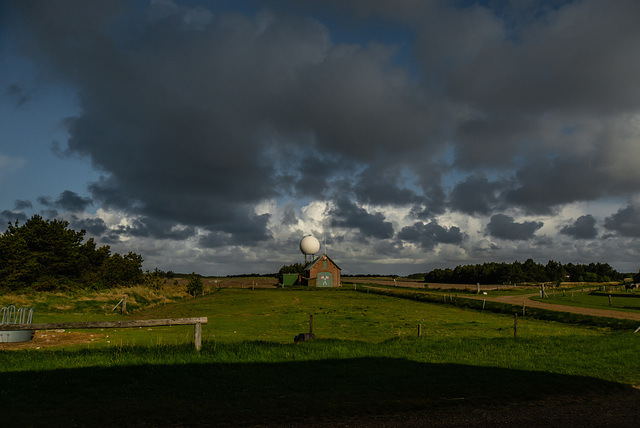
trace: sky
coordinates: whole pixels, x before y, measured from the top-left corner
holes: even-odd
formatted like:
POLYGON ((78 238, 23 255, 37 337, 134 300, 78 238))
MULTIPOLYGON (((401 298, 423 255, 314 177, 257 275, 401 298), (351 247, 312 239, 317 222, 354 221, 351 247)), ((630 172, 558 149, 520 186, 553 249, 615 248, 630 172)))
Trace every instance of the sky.
POLYGON ((637 272, 640 266, 640 3, 635 0, 489 0, 485 1, 349 0, 200 1, 0 0, 0 223, 24 222, 34 214, 69 221, 70 227, 123 255, 130 251, 143 255, 145 269, 214 275, 277 272, 283 265, 304 261, 298 246, 303 235, 313 234, 345 274, 409 274, 474 263, 524 261, 574 263, 604 262, 623 272, 637 272))

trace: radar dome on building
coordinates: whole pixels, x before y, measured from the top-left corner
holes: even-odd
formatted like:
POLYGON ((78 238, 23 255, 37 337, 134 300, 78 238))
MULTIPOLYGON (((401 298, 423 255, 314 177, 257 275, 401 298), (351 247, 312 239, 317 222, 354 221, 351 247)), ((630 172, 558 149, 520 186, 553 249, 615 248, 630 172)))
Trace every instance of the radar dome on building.
POLYGON ((308 255, 316 254, 320 249, 320 242, 314 236, 310 235, 306 235, 301 239, 300 244, 300 249, 303 254, 308 255))

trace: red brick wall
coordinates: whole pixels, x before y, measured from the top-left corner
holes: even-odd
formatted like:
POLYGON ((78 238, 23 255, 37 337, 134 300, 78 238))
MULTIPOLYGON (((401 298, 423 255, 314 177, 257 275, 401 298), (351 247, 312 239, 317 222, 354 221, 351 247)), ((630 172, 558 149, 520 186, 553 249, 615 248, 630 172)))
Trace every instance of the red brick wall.
POLYGON ((333 277, 333 287, 337 287, 341 285, 340 270, 331 260, 327 258, 327 266, 325 269, 323 266, 323 261, 322 257, 314 266, 312 266, 309 272, 309 285, 316 285, 316 280, 319 272, 328 272, 332 273, 333 277))

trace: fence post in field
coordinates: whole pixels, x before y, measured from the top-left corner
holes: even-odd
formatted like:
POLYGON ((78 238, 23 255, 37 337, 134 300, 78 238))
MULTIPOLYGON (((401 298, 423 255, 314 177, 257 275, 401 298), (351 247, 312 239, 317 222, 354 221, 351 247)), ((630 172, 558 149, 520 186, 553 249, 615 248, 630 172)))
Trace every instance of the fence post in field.
POLYGON ((421 337, 422 333, 422 331, 421 324, 418 324, 418 337, 421 337))
POLYGON ((480 285, 481 284, 477 283, 477 294, 480 294, 480 285))
POLYGON ((609 302, 609 306, 612 306, 612 301, 611 294, 609 294, 608 297, 609 302))
POLYGON ((197 322, 194 326, 194 343, 196 351, 200 351, 201 347, 202 339, 202 324, 197 322))
POLYGON ((523 316, 525 316, 525 301, 523 300, 522 315, 523 316))
POLYGON ((514 338, 518 337, 517 336, 517 313, 514 313, 514 338))
POLYGON ((123 297, 122 302, 121 313, 122 315, 126 315, 126 303, 127 297, 126 293, 123 297))
POLYGON ((482 309, 484 310, 485 309, 486 299, 483 299, 483 304, 482 309))

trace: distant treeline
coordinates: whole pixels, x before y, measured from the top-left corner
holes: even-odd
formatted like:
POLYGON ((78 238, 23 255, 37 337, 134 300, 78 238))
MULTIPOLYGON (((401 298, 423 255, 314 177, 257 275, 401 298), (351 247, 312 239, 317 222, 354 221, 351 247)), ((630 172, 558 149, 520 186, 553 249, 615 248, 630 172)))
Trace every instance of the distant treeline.
POLYGON ((387 277, 398 278, 399 276, 400 275, 390 274, 343 274, 340 276, 345 277, 361 277, 374 278, 387 277))
POLYGON ((9 223, 8 228, 0 237, 0 291, 33 290, 42 291, 81 288, 101 288, 139 284, 144 281, 142 266, 143 259, 140 255, 130 252, 123 256, 117 253, 111 254, 109 246, 98 247, 92 238, 83 243, 85 231, 77 232, 68 228, 69 222, 58 220, 44 220, 40 215, 35 215, 23 225, 9 223))
POLYGON ((509 284, 549 282, 553 283, 566 282, 599 282, 618 281, 623 279, 626 275, 618 272, 606 263, 574 264, 570 263, 564 264, 551 260, 544 266, 529 259, 522 263, 515 261, 511 263, 488 263, 472 265, 461 265, 454 268, 435 269, 425 274, 423 279, 428 283, 467 284, 509 284))

